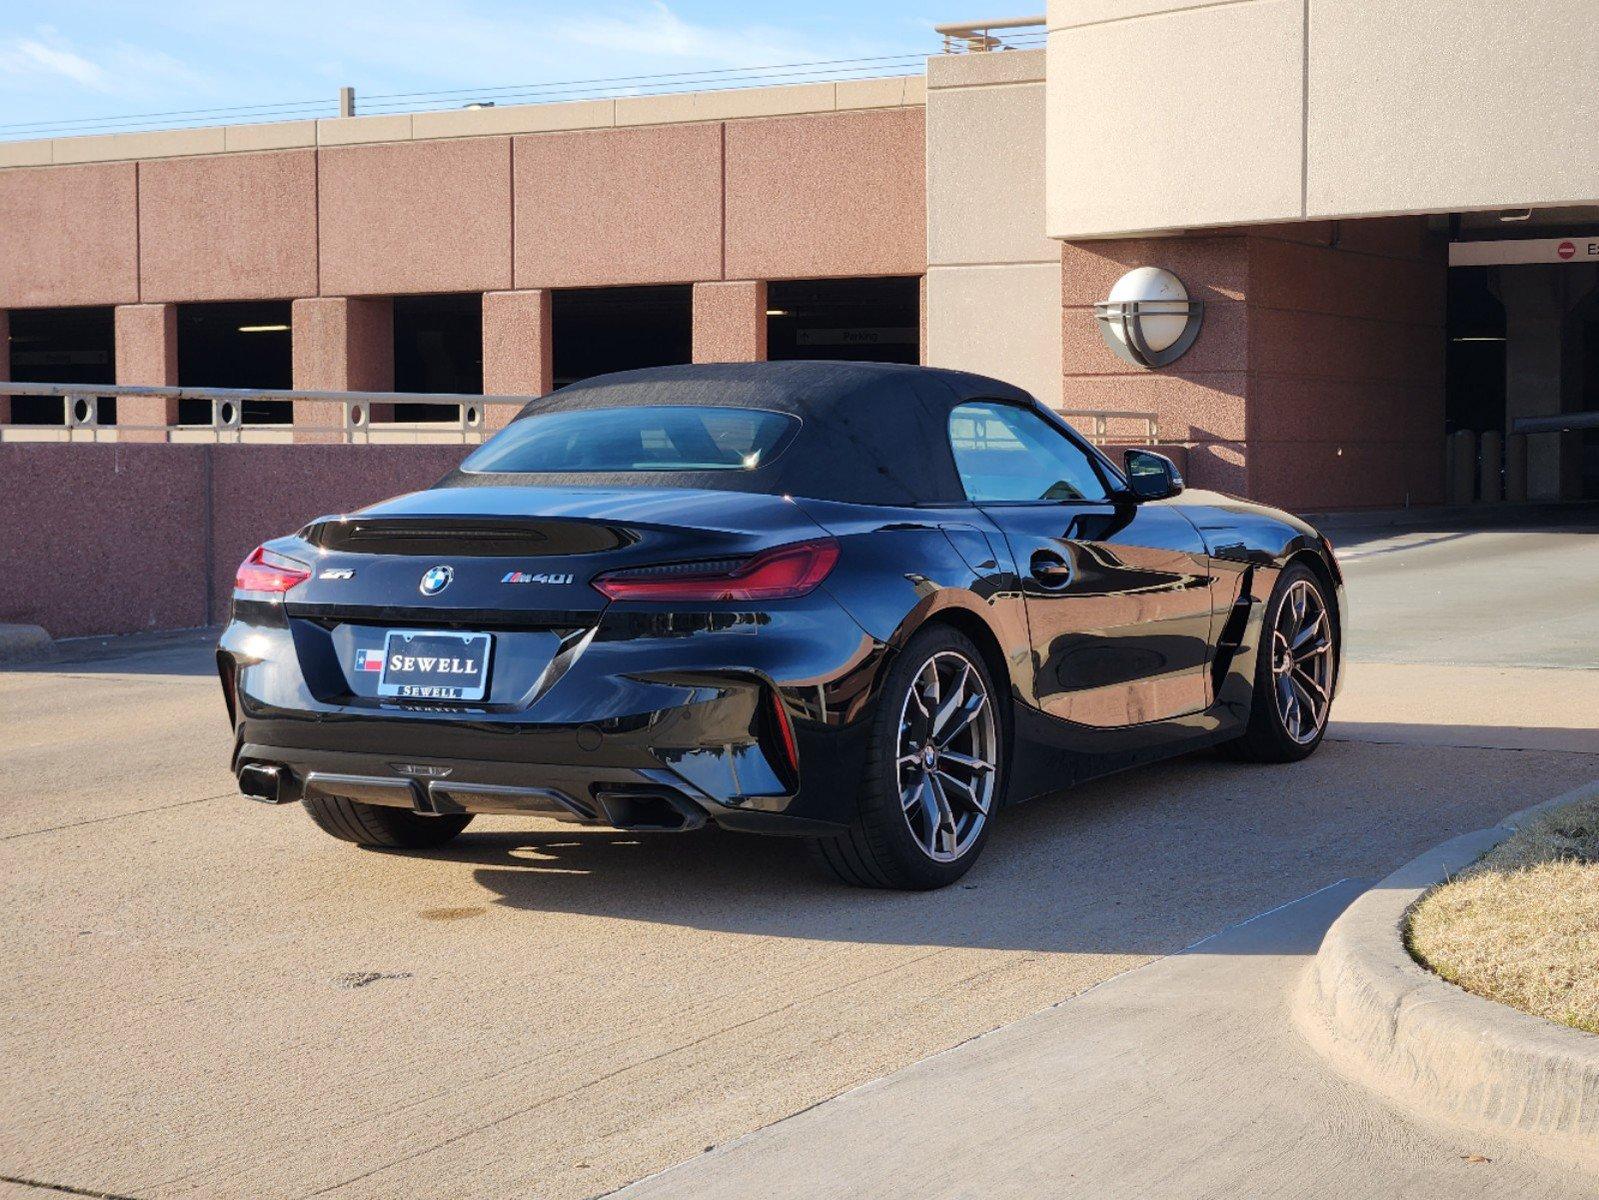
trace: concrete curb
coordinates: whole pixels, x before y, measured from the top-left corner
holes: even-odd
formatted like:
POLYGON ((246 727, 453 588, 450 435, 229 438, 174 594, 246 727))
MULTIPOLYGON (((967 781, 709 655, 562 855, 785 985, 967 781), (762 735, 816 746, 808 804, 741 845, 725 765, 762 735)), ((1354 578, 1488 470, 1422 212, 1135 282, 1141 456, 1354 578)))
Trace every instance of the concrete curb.
POLYGON ((46 656, 52 648, 52 640, 46 631, 38 625, 0 623, 0 662, 14 662, 31 661, 46 656))
POLYGON ((1410 909, 1429 888, 1459 872, 1543 810, 1599 796, 1598 780, 1517 813, 1497 826, 1458 837, 1409 862, 1361 896, 1332 924, 1295 1000, 1295 1021, 1312 1045, 1339 1072, 1405 1110, 1488 1134, 1512 1134, 1548 1158, 1588 1170, 1599 1170, 1599 1038, 1470 994, 1416 964, 1403 943, 1403 924, 1410 909))

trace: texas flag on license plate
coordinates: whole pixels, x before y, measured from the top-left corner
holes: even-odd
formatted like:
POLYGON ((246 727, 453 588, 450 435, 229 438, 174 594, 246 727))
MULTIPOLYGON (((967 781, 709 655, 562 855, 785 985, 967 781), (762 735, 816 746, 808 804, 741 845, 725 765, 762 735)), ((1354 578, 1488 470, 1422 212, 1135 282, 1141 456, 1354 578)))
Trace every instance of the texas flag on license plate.
POLYGON ((384 658, 384 652, 379 649, 362 649, 358 651, 356 662, 356 669, 360 671, 373 672, 380 672, 383 666, 384 658))

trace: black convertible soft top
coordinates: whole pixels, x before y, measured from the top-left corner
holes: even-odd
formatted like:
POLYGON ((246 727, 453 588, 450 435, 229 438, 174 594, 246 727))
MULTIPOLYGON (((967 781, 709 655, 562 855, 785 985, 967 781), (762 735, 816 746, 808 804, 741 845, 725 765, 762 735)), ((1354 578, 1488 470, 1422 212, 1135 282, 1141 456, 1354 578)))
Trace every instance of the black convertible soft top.
POLYGON ((744 491, 870 504, 950 503, 965 500, 949 446, 948 415, 954 406, 973 399, 1032 400, 1026 392, 1000 381, 964 372, 895 364, 825 361, 670 365, 598 376, 563 387, 526 405, 516 419, 552 412, 648 405, 677 405, 755 408, 794 415, 802 423, 792 442, 772 460, 753 470, 630 471, 626 473, 560 472, 497 474, 454 471, 440 486, 502 486, 530 483, 633 487, 683 487, 744 491))

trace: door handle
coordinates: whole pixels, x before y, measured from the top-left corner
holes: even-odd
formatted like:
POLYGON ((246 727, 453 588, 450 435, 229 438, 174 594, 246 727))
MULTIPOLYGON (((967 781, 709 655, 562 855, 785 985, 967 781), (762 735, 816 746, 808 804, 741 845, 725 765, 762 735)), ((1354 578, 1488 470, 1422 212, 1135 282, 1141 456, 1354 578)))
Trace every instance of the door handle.
POLYGON ((1062 589, 1070 583, 1072 576, 1072 569, 1061 556, 1053 551, 1040 550, 1031 555, 1030 568, 1033 578, 1043 587, 1049 589, 1062 589))

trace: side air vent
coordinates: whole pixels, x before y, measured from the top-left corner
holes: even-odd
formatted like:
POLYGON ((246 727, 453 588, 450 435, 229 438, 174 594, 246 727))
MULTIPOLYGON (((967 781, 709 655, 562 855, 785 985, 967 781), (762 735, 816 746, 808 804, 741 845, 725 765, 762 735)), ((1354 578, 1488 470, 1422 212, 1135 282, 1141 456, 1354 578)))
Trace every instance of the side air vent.
POLYGON ((357 553, 428 557, 510 557, 567 556, 611 551, 629 545, 636 539, 630 531, 599 523, 558 519, 514 518, 442 517, 438 518, 356 518, 315 523, 304 531, 303 537, 325 550, 357 553))

